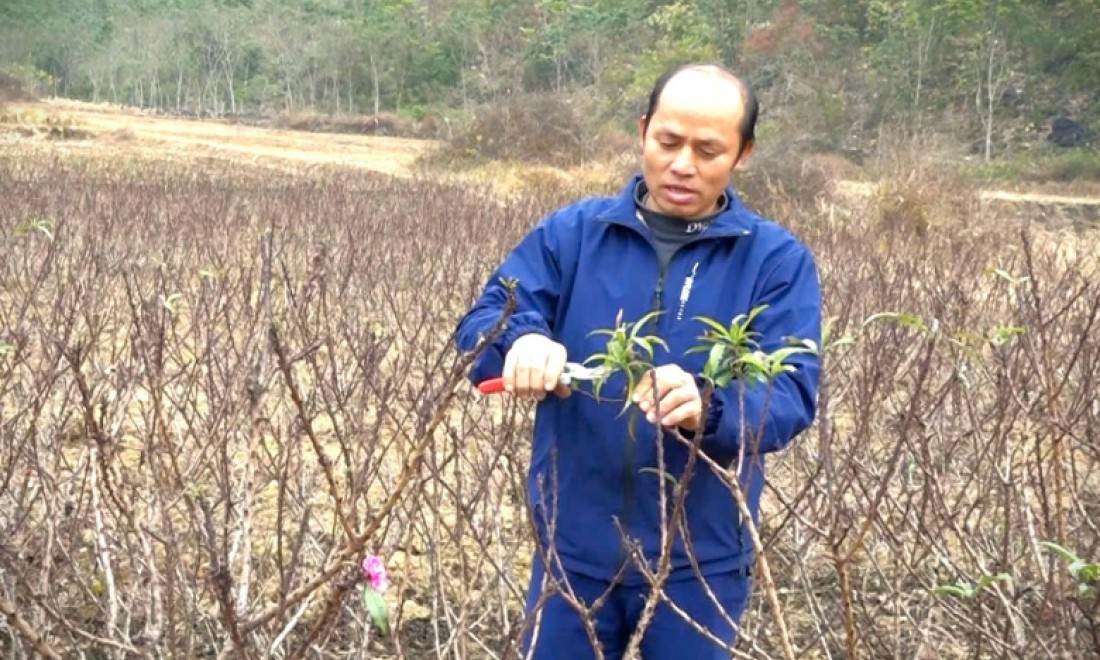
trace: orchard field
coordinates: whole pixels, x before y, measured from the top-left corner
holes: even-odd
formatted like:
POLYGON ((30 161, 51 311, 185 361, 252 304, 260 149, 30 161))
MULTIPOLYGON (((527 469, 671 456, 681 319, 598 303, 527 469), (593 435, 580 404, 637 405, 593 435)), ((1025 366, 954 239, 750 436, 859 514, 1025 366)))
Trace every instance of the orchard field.
MULTIPOLYGON (((164 154, 142 135, 124 134, 103 147, 15 138, 0 144, 0 607, 2 657, 517 658, 531 546, 524 487, 531 407, 476 393, 463 376, 470 357, 457 354, 450 338, 455 324, 499 259, 542 215, 571 197, 621 184, 527 174, 511 191, 400 167, 348 167, 360 154, 318 163, 211 151, 164 154), (393 585, 385 594, 393 631, 382 636, 363 612, 361 559, 372 553, 385 558, 393 585)), ((1086 658, 1099 653, 1100 472, 1096 388, 1100 375, 1100 286, 1093 230, 1030 222, 1012 205, 987 203, 964 183, 904 157, 899 146, 896 170, 862 195, 841 195, 835 182, 758 168, 745 173, 743 196, 802 237, 818 257, 826 310, 825 369, 817 423, 771 463, 760 534, 773 586, 760 581, 736 656, 751 658, 1086 658)))

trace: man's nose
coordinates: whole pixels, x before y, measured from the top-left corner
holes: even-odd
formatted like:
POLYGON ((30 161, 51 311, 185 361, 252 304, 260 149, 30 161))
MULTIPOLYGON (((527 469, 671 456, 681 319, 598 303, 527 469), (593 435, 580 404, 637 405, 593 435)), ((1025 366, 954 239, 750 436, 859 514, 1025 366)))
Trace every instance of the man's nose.
POLYGON ((689 147, 686 145, 678 151, 673 160, 672 165, 672 170, 677 174, 687 176, 693 174, 695 168, 694 155, 689 147))

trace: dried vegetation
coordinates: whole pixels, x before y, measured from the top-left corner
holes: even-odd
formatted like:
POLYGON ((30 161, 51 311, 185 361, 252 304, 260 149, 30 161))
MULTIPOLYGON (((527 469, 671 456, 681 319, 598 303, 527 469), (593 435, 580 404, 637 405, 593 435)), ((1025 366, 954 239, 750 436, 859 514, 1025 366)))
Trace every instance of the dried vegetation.
MULTIPOLYGON (((62 657, 514 657, 531 551, 523 485, 528 450, 529 408, 472 393, 449 338, 455 322, 499 258, 539 216, 563 200, 555 188, 503 201, 469 186, 315 169, 309 178, 211 166, 100 167, 8 153, 0 162, 0 562, 0 655, 62 657), (386 556, 396 585, 387 594, 398 633, 386 639, 371 634, 355 594, 363 581, 356 562, 368 551, 386 556)), ((1100 298, 1094 238, 1031 227, 979 205, 945 208, 939 200, 973 194, 918 172, 898 178, 893 199, 841 203, 821 185, 756 169, 745 176, 745 196, 798 233, 816 251, 824 287, 829 338, 818 422, 784 454, 773 458, 761 532, 776 587, 771 601, 758 597, 746 621, 739 657, 783 657, 771 607, 777 603, 799 657, 1083 657, 1100 652, 1097 595, 1042 543, 1057 542, 1089 558, 1100 558, 1097 379, 1100 374, 1100 298), (972 583, 1002 573, 1009 575, 966 597, 932 593, 937 586, 972 583)))

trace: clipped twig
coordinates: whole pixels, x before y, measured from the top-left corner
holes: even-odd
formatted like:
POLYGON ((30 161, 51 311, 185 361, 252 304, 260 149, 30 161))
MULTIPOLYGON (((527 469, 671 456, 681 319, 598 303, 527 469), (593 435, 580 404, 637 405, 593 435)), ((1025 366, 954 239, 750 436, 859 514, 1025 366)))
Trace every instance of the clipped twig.
POLYGON ((205 499, 200 499, 198 503, 204 517, 204 527, 209 563, 209 580, 219 604, 222 616, 222 621, 237 657, 247 660, 251 656, 246 645, 245 638, 247 631, 243 630, 238 619, 234 600, 232 594, 232 578, 228 567, 221 562, 211 506, 205 499))
POLYGON ((511 292, 501 317, 496 326, 482 338, 475 350, 456 361, 444 381, 444 395, 437 403, 435 410, 412 450, 407 456, 403 467, 389 497, 360 533, 353 535, 319 574, 289 594, 276 605, 250 619, 242 625, 245 633, 253 631, 280 615, 288 607, 293 607, 322 585, 330 580, 351 561, 355 560, 362 552, 366 544, 403 499, 409 495, 410 485, 419 473, 420 467, 437 428, 443 421, 451 403, 457 393, 459 384, 465 380, 467 369, 494 340, 502 333, 515 308, 515 295, 511 292))
POLYGON ((5 617, 9 626, 13 629, 28 643, 35 653, 51 660, 61 660, 62 656, 55 651, 21 616, 16 605, 0 595, 0 611, 5 617))

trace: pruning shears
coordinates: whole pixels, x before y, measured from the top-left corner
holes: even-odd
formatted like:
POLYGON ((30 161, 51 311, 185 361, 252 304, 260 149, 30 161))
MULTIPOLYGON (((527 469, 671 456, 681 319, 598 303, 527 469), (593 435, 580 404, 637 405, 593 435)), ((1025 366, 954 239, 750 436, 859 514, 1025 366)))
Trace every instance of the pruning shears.
MULTIPOLYGON (((568 386, 577 381, 594 381, 602 377, 606 371, 603 367, 587 367, 577 362, 567 362, 559 379, 559 385, 568 386)), ((500 393, 504 391, 504 380, 502 376, 481 381, 477 386, 478 391, 484 394, 500 393)))

